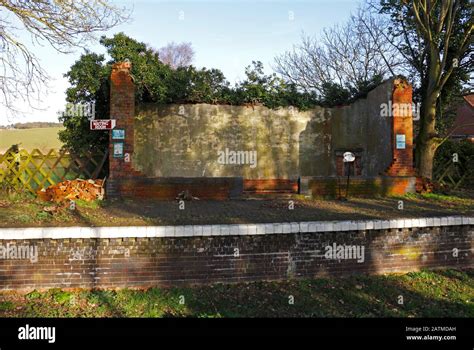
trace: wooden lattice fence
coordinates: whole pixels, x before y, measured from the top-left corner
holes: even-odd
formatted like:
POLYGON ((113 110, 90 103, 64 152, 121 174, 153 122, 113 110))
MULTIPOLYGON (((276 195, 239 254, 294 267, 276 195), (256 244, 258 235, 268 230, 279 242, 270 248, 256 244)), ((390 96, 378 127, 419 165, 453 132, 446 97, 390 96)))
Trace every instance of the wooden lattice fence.
POLYGON ((75 155, 63 150, 52 149, 47 152, 42 152, 38 149, 35 149, 30 152, 26 150, 22 149, 18 151, 10 150, 0 156, 0 187, 13 188, 17 190, 24 189, 34 193, 38 190, 65 180, 70 180, 78 178, 87 179, 105 178, 107 169, 108 151, 100 151, 90 152, 80 156, 75 155))
POLYGON ((439 183, 451 187, 449 188, 456 189, 466 187, 474 187, 474 160, 470 157, 466 157, 466 159, 462 158, 457 162, 453 162, 453 159, 449 158, 444 160, 443 162, 439 162, 435 168, 434 167, 433 176, 434 180, 439 183))

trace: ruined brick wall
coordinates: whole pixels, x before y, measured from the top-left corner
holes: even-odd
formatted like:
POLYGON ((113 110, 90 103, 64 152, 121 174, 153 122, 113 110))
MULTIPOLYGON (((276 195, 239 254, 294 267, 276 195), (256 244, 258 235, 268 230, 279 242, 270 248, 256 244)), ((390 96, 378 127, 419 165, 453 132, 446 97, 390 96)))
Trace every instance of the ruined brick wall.
MULTIPOLYGON (((8 239, 1 239, 0 244, 4 247, 8 245, 35 245, 38 250, 38 260, 34 263, 28 260, 14 260, 0 259, 0 290, 56 287, 64 288, 85 287, 89 288, 114 287, 146 287, 218 282, 234 282, 296 278, 311 278, 316 276, 339 275, 359 273, 379 273, 412 271, 422 268, 455 267, 473 267, 473 252, 474 225, 452 225, 429 227, 359 230, 349 228, 343 232, 292 232, 294 224, 274 224, 272 230, 279 233, 270 234, 255 232, 250 235, 250 224, 246 235, 214 233, 214 226, 208 230, 204 227, 193 237, 147 237, 115 238, 8 239), (345 245, 364 247, 363 254, 346 259, 340 259, 336 256, 328 255, 328 247, 336 247, 345 245)), ((318 224, 307 223, 306 231, 319 228, 318 224)), ((184 226, 182 234, 195 231, 193 226, 184 226)), ((156 228, 149 228, 149 232, 155 232, 156 228)), ((228 229, 233 232, 231 224, 228 229)))
MULTIPOLYGON (((110 80, 110 118, 116 120, 116 128, 124 129, 127 139, 123 143, 124 147, 123 152, 129 161, 129 156, 133 154, 133 146, 135 103, 135 88, 130 73, 131 63, 127 62, 113 64, 110 80)), ((140 175, 133 167, 131 162, 125 162, 125 158, 119 158, 114 156, 114 141, 111 133, 109 136, 109 178, 106 183, 106 194, 110 197, 120 195, 121 191, 120 179, 140 175)))
MULTIPOLYGON (((133 155, 134 151, 134 131, 135 99, 135 88, 130 73, 131 63, 127 62, 113 64, 110 83, 110 113, 111 119, 116 119, 116 128, 124 129, 126 137, 124 143, 124 154, 133 155)), ((109 164, 111 177, 115 178, 138 175, 130 162, 126 162, 124 158, 118 158, 113 156, 114 152, 113 145, 113 141, 110 134, 109 151, 110 157, 109 164)))
POLYGON ((237 198, 241 196, 244 189, 243 179, 235 177, 219 178, 215 177, 209 178, 201 178, 203 177, 193 178, 189 177, 185 178, 149 178, 141 176, 127 177, 117 179, 112 179, 114 186, 114 191, 124 197, 145 198, 153 198, 165 200, 175 199, 178 194, 188 190, 191 195, 200 199, 217 200, 223 200, 237 198))
POLYGON ((411 108, 399 108, 399 106, 411 106, 412 102, 412 87, 406 82, 400 79, 394 79, 394 89, 392 97, 393 106, 392 127, 392 149, 393 159, 386 173, 390 176, 414 176, 413 161, 413 113, 411 108), (406 141, 402 148, 397 143, 397 137, 401 136, 406 141))
MULTIPOLYGON (((406 115, 401 115, 397 112, 386 116, 381 115, 382 106, 400 103, 411 103, 411 87, 401 79, 390 79, 371 91, 365 99, 360 99, 350 105, 334 108, 317 107, 308 111, 300 111, 292 107, 272 110, 262 106, 230 106, 201 104, 189 105, 162 105, 150 104, 135 106, 134 87, 130 72, 130 63, 125 62, 113 65, 111 80, 111 118, 118 120, 116 128, 125 130, 124 153, 123 157, 115 157, 113 143, 118 141, 111 138, 110 147, 110 177, 107 184, 107 195, 141 196, 155 194, 164 199, 171 199, 184 189, 200 190, 203 198, 218 199, 235 197, 243 180, 286 179, 296 181, 301 177, 321 177, 334 178, 338 176, 338 163, 344 151, 351 151, 357 154, 357 176, 364 179, 379 176, 400 177, 410 177, 414 175, 413 166, 412 118, 411 111, 406 115), (232 164, 232 154, 222 162, 220 157, 228 151, 243 154, 232 164), (403 136, 403 149, 398 146, 399 136, 403 136)), ((403 194, 415 187, 398 185, 390 192, 403 194)), ((411 178, 404 183, 413 183, 411 178)))

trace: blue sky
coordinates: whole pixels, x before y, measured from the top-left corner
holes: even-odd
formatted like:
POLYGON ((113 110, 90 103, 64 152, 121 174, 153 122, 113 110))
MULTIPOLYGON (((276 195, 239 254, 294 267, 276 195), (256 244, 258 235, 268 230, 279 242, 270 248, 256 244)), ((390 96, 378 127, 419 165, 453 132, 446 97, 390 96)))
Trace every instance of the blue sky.
MULTIPOLYGON (((267 72, 271 72, 271 65, 275 56, 291 49, 293 45, 298 44, 302 33, 318 36, 323 28, 344 22, 357 7, 360 1, 355 0, 308 0, 304 1, 266 0, 257 1, 243 0, 226 0, 204 1, 200 0, 176 1, 147 0, 141 1, 132 1, 116 0, 115 4, 132 9, 131 21, 114 28, 105 35, 123 31, 128 35, 155 48, 161 47, 172 41, 179 42, 191 42, 195 51, 194 66, 221 69, 231 83, 244 78, 244 68, 254 60, 259 60, 263 62, 267 72)), ((64 91, 69 85, 62 76, 80 56, 82 50, 66 55, 58 54, 51 48, 46 46, 33 48, 51 77, 48 92, 43 94, 39 110, 33 110, 22 105, 23 114, 14 118, 5 118, 6 113, 0 106, 1 123, 35 121, 57 121, 56 112, 64 107, 64 91)), ((91 51, 103 53, 103 48, 96 44, 89 47, 91 51)))

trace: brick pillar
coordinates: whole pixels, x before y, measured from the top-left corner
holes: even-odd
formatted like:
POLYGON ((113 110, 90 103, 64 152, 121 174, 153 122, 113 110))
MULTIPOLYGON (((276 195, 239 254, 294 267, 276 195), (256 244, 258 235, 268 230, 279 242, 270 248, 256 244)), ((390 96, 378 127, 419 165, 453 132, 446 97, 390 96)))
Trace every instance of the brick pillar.
POLYGON ((386 175, 391 176, 414 176, 413 159, 413 129, 412 106, 412 86, 403 79, 398 78, 394 80, 394 89, 392 95, 392 149, 393 159, 391 164, 386 171, 386 175))
POLYGON ((125 140, 113 140, 111 131, 109 142, 109 175, 111 179, 122 177, 126 177, 134 174, 132 167, 132 161, 134 138, 135 95, 135 88, 130 74, 131 62, 121 62, 113 64, 110 82, 110 118, 116 120, 116 125, 115 129, 125 129, 125 140), (129 154, 130 158, 130 162, 126 162, 125 158, 114 158, 113 142, 124 142, 124 155, 129 154))

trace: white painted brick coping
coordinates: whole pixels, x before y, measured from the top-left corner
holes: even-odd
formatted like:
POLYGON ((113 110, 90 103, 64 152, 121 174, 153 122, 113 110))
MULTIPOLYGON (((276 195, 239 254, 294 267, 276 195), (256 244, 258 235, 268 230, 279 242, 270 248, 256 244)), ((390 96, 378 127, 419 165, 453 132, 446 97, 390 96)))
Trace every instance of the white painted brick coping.
POLYGON ((338 221, 297 222, 249 224, 196 225, 164 226, 138 226, 104 227, 50 227, 28 228, 0 228, 0 240, 47 239, 90 238, 126 238, 179 237, 229 236, 279 234, 312 233, 369 230, 391 229, 470 225, 474 225, 474 217, 458 216, 441 217, 406 219, 376 220, 338 221))

